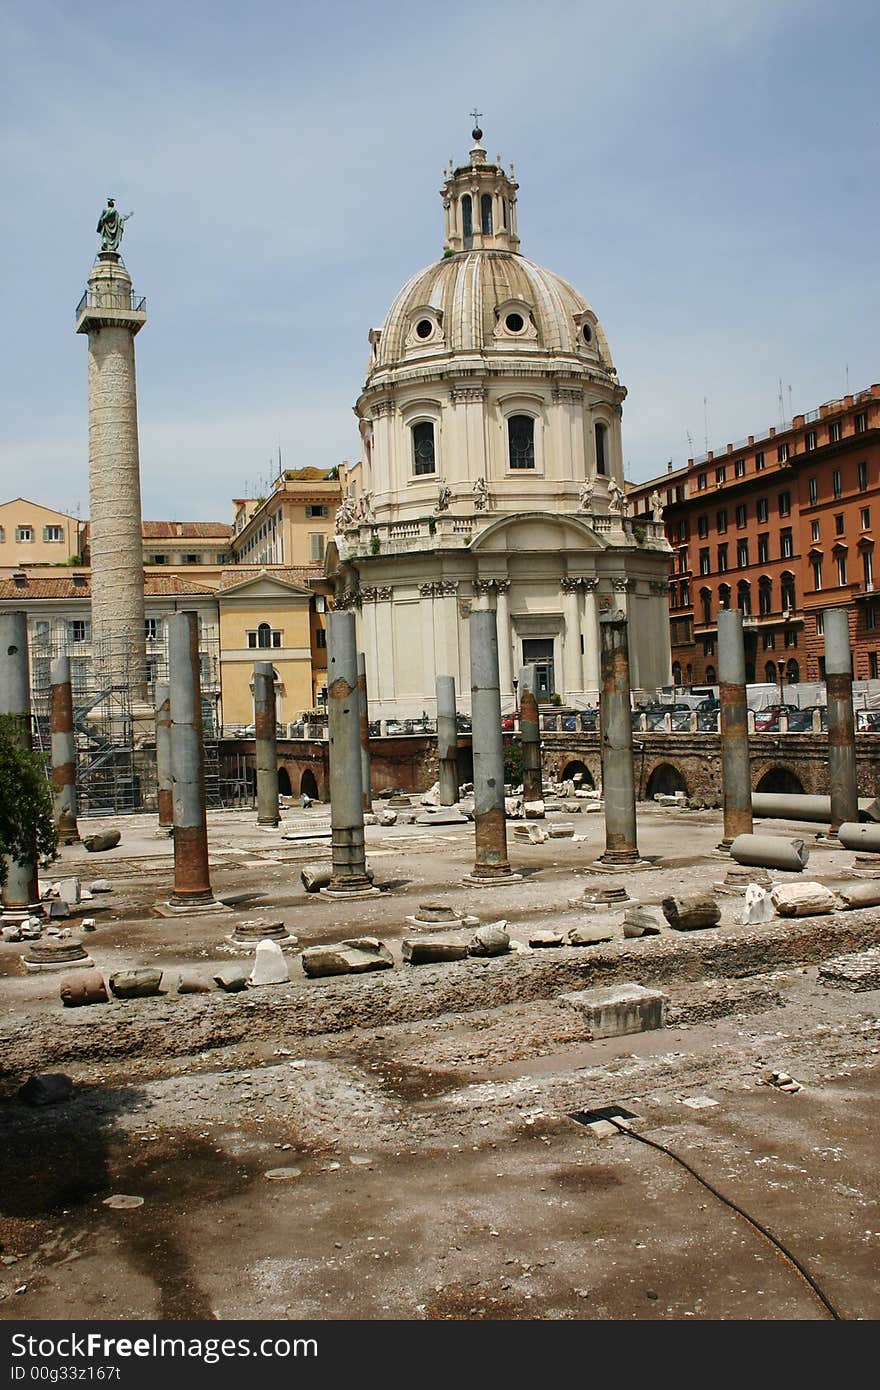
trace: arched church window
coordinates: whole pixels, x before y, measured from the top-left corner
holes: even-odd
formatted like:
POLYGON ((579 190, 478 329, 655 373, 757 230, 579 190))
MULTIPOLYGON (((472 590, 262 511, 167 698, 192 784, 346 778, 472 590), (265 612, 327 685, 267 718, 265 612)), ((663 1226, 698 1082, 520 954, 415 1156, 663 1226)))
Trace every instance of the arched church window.
POLYGON ((506 229, 508 225, 508 206, 506 198, 502 198, 502 211, 503 227, 506 229))
POLYGON ((509 465, 511 469, 535 469, 534 429, 534 418, 523 415, 514 415, 508 419, 509 465))
POLYGON ((603 475, 607 473, 607 451, 606 447, 607 427, 602 424, 597 422, 594 429, 595 437, 596 461, 597 473, 603 475))
POLYGON ((481 212, 481 230, 484 235, 491 235, 493 231, 493 221, 492 198, 491 194, 486 193, 481 196, 480 204, 481 212))
POLYGON ((473 219, 472 200, 470 194, 465 194, 462 198, 461 202, 462 214, 462 228, 465 247, 467 250, 472 243, 473 229, 473 219))
POLYGON ((414 425, 412 429, 413 457, 413 472, 418 475, 435 473, 435 452, 434 429, 433 423, 424 421, 414 425))
POLYGON ((257 645, 261 648, 269 648, 272 644, 272 634, 270 625, 266 622, 259 624, 257 631, 257 645))

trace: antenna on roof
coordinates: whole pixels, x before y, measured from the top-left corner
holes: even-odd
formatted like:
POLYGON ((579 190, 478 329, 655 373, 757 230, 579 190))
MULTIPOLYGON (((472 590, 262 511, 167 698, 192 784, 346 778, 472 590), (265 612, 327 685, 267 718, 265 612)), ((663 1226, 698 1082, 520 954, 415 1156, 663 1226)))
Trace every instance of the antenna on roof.
POLYGON ((690 431, 686 429, 686 437, 688 442, 689 450, 689 454, 691 458, 694 456, 694 450, 693 439, 690 431))
POLYGON ((781 377, 778 382, 778 395, 779 425, 785 425, 784 402, 783 385, 781 377))
POLYGON ((792 388, 790 382, 788 386, 789 408, 789 421, 793 420, 792 388))
POLYGON ((705 450, 708 454, 709 427, 708 422, 708 398, 704 395, 703 399, 704 411, 704 432, 705 450))
POLYGON ((849 368, 848 361, 845 365, 845 376, 846 394, 849 394, 849 368))

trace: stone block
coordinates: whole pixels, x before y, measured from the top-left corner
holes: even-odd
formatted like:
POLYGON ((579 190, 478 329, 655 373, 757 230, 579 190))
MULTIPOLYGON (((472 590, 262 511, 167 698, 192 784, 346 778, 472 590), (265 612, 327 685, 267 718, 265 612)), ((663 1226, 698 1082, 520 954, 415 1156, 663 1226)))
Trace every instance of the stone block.
POLYGON ((497 922, 484 925, 477 930, 468 945, 468 953, 473 956, 480 957, 490 957, 507 953, 510 948, 510 939, 507 930, 507 921, 504 919, 497 922))
POLYGON ((513 834, 513 838, 518 841, 534 844, 542 844, 549 839, 548 830, 534 823, 515 826, 513 834))
POLYGON ((216 984, 223 990, 231 993, 243 991, 247 987, 248 977, 241 969, 230 968, 222 970, 213 977, 216 984))
POLYGON ((807 882, 795 884, 775 885, 771 892, 771 902, 780 916, 789 917, 799 917, 826 914, 835 911, 836 901, 834 893, 828 888, 816 882, 807 882))
POLYGON ((508 819, 515 819, 522 818, 524 813, 523 800, 519 797, 507 796, 505 799, 505 814, 508 819))
POLYGON ((82 842, 86 850, 91 853, 102 852, 115 848, 120 843, 121 837, 121 832, 117 830, 100 832, 83 838, 82 842))
POLYGON ((766 888, 754 883, 747 885, 740 921, 744 925, 750 925, 766 923, 772 920, 774 916, 774 909, 766 888))
POLYGON ((59 885, 58 897, 70 906, 74 906, 80 901, 81 893, 80 880, 75 877, 70 877, 61 881, 59 885))
POLYGON ((523 812, 526 820, 533 820, 544 819, 545 815, 545 804, 542 798, 541 800, 523 802, 523 812))
POLYGON ((648 909, 641 907, 633 907, 625 910, 623 922, 624 938, 634 939, 649 935, 660 934, 661 927, 654 913, 648 909))
POLYGON ((74 1084, 70 1077, 61 1073, 49 1073, 31 1076, 21 1087, 18 1092, 18 1100, 32 1106, 42 1106, 63 1103, 69 1100, 73 1094, 74 1084))
POLYGON ((377 970, 393 968, 393 957, 384 944, 374 938, 364 937, 342 941, 337 944, 320 945, 307 948, 301 954, 303 969, 307 976, 315 977, 354 973, 358 974, 377 970))
POLYGON ((838 886, 837 893, 842 905, 845 909, 850 910, 866 907, 880 906, 880 882, 864 882, 853 884, 843 884, 838 886))
POLYGON ((625 983, 614 986, 594 988, 560 995, 563 1002, 577 1009, 582 1015, 593 1039, 621 1036, 665 1027, 668 997, 659 990, 646 988, 635 984, 625 983))
POLYGON ((467 817, 461 814, 455 807, 445 807, 434 810, 426 810, 415 816, 415 825, 459 825, 468 823, 467 817))
POLYGON ((177 988, 178 994, 189 994, 213 992, 213 983, 204 979, 193 973, 185 972, 180 975, 177 988))
POLYGON ((581 802, 577 800, 573 801, 569 800, 562 802, 560 809, 567 815, 581 814, 584 809, 591 809, 589 808, 584 808, 581 802))
POLYGON ((256 946, 254 966, 250 978, 250 985, 255 986, 289 983, 288 967, 281 947, 276 940, 262 939, 256 946))
POLYGON ((89 890, 92 894, 107 893, 112 892, 112 884, 110 880, 106 878, 100 878, 92 881, 89 885, 89 890))
POLYGON ((148 997, 159 995, 162 975, 161 968, 143 968, 116 972, 109 977, 110 989, 117 998, 123 999, 148 997))
POLYGON ((402 943, 402 953, 404 961, 414 966, 424 964, 440 963, 465 959, 468 954, 468 943, 452 937, 435 935, 423 938, 405 938, 402 943))
POLYGON ((567 944, 571 946, 580 947, 590 946, 613 940, 614 936, 614 926, 590 922, 585 924, 580 924, 570 929, 567 935, 567 944))
POLYGON ((529 939, 529 946, 533 948, 549 948, 562 947, 565 943, 565 935, 562 931, 542 930, 531 932, 529 939))
POLYGON ((65 1007, 74 1007, 109 1001, 109 997, 101 974, 96 970, 87 970, 76 974, 64 977, 60 980, 60 998, 65 1007))
POLYGON ((70 915, 70 907, 66 900, 60 898, 56 898, 49 901, 46 905, 46 915, 50 920, 67 919, 70 915))
POLYGON ((548 824, 547 828, 550 839, 572 839, 574 836, 574 827, 570 823, 560 822, 548 824))
POLYGON ((708 893, 699 893, 678 897, 672 896, 662 900, 662 909, 668 923, 676 930, 696 930, 717 926, 721 916, 721 911, 714 897, 708 893))

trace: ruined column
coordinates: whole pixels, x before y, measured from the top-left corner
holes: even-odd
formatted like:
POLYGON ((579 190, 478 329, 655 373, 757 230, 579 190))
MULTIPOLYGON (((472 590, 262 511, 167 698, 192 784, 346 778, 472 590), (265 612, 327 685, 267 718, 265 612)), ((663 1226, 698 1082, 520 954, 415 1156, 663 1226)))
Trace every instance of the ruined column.
POLYGON ((209 873, 204 766, 204 751, 198 641, 198 616, 193 610, 174 613, 168 620, 171 727, 171 757, 174 833, 174 891, 171 901, 173 907, 206 905, 214 902, 209 873))
POLYGON ((437 710, 437 735, 439 778, 439 799, 442 806, 456 805, 459 799, 458 762, 457 758, 458 746, 455 681, 452 676, 438 676, 435 682, 437 710))
POLYGON ((858 811, 854 716, 852 694, 852 670, 848 614, 844 607, 826 608, 823 614, 826 695, 828 730, 828 755, 831 808, 830 833, 834 834, 842 822, 858 822, 858 811))
POLYGON ((599 862, 611 865, 630 865, 638 861, 635 802, 636 798, 632 745, 631 702, 626 618, 622 611, 605 613, 600 616, 601 667, 602 687, 600 699, 600 712, 602 747, 602 771, 606 846, 599 862))
POLYGON ((728 849, 738 834, 752 834, 753 826, 745 664, 742 615, 739 609, 727 609, 718 612, 718 662, 722 774, 723 832, 720 848, 728 849))
MULTIPOLYGON (((19 747, 30 750, 32 743, 30 715, 30 693, 26 614, 22 611, 0 612, 0 715, 12 716, 13 736, 19 747)), ((6 857, 7 876, 2 891, 2 906, 8 912, 21 913, 39 901, 36 845, 31 854, 21 861, 6 857)))
POLYGON ((495 610, 488 608, 474 608, 470 615, 471 706, 476 848, 474 869, 468 881, 482 883, 502 881, 513 877, 507 854, 504 785, 505 780, 496 617, 495 610))
POLYGON ((372 811, 371 782, 371 767, 366 667, 365 653, 357 652, 357 676, 359 729, 361 756, 362 799, 364 812, 372 811))
POLYGON ((254 662, 255 753, 257 790, 257 825, 277 827, 279 821, 278 798, 276 700, 274 670, 271 662, 254 662))
POLYGON ((54 796, 54 816, 60 844, 65 845, 78 842, 76 780, 76 754, 70 662, 68 655, 60 655, 52 662, 50 670, 51 702, 51 753, 54 796))
POLYGON ((537 695, 537 673, 535 665, 531 664, 520 669, 520 724, 523 760, 523 802, 535 802, 543 799, 540 729, 537 695))
POLYGON ((329 888, 323 891, 332 894, 364 894, 372 890, 366 871, 359 707, 357 685, 358 680, 354 614, 349 611, 336 611, 328 615, 328 701, 332 874, 329 888))
POLYGON ((171 697, 170 685, 166 682, 156 682, 155 687, 157 796, 158 822, 160 829, 171 829, 174 823, 171 759, 171 697))

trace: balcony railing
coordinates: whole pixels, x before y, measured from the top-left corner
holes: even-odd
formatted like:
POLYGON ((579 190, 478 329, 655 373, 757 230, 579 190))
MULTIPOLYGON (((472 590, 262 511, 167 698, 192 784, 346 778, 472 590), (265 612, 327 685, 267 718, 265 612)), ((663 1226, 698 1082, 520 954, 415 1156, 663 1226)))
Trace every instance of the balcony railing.
POLYGON ((97 290, 87 289, 76 308, 75 316, 77 320, 85 309, 108 310, 141 313, 146 313, 146 296, 136 296, 135 291, 112 291, 104 289, 97 290))

